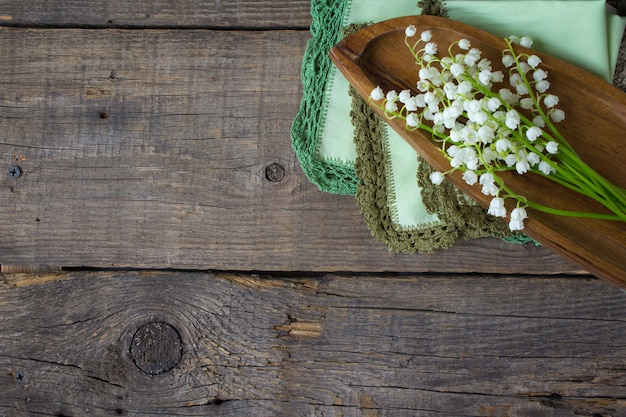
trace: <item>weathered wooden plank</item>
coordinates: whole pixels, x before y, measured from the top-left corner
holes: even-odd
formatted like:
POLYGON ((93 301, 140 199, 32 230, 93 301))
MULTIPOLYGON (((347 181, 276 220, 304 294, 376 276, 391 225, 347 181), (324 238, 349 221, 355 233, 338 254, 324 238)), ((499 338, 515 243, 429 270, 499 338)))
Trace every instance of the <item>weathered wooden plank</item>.
POLYGON ((218 27, 241 28, 307 28, 310 24, 310 0, 273 1, 263 0, 192 1, 188 0, 122 1, 117 0, 101 2, 74 0, 68 1, 0 0, 0 25, 75 27, 153 27, 214 28, 218 27))
POLYGON ((17 274, 26 273, 30 274, 47 273, 51 273, 63 271, 61 267, 36 266, 34 265, 28 266, 6 265, 0 265, 0 274, 17 274))
POLYGON ((309 33, 295 31, 227 32, 218 31, 37 30, 6 28, 0 31, 0 69, 0 156, 2 172, 17 164, 23 172, 17 179, 0 176, 0 222, 5 239, 0 240, 0 264, 31 265, 291 271, 412 271, 557 273, 577 271, 575 267, 543 248, 513 245, 490 239, 462 243, 454 248, 428 256, 395 255, 371 238, 352 198, 321 193, 304 177, 290 144, 289 129, 301 97, 300 62, 309 33), (265 170, 276 163, 286 171, 282 180, 269 181, 265 170))
POLYGON ((103 416, 107 415, 230 416, 560 416, 626 416, 626 343, 626 293, 593 279, 559 277, 513 278, 478 276, 470 278, 409 276, 390 278, 368 276, 280 277, 245 275, 213 275, 197 273, 77 272, 52 275, 4 275, 0 290, 0 415, 103 416), (139 370, 132 357, 160 366, 178 353, 180 362, 149 374, 139 370), (177 343, 159 344, 169 324, 181 338, 177 343), (135 333, 147 323, 154 323, 149 332, 135 333))

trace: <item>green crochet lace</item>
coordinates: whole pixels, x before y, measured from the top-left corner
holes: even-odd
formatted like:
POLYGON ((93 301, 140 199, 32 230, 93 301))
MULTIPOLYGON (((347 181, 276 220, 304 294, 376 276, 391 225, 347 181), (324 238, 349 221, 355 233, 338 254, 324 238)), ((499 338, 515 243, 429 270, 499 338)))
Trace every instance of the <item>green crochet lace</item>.
POLYGON ((346 0, 313 0, 311 4, 312 23, 310 29, 312 37, 307 44, 303 60, 301 74, 304 92, 300 108, 294 119, 291 130, 292 146, 298 156, 303 170, 310 181, 322 191, 334 193, 354 195, 356 191, 356 174, 352 165, 341 161, 329 161, 320 157, 319 148, 320 137, 324 123, 327 97, 325 93, 328 87, 329 74, 332 64, 328 56, 329 49, 341 39, 342 18, 347 4, 346 0))
POLYGON ((356 195, 357 203, 372 235, 378 240, 386 244, 391 251, 403 253, 429 253, 438 248, 448 248, 461 239, 470 239, 491 236, 503 237, 510 235, 505 223, 485 214, 483 210, 464 199, 451 184, 447 183, 437 186, 431 186, 428 177, 431 167, 421 160, 420 165, 421 174, 418 178, 420 185, 425 186, 423 196, 429 196, 423 201, 429 211, 439 213, 440 221, 410 229, 398 227, 394 224, 388 202, 388 191, 387 186, 389 179, 386 174, 385 163, 388 157, 383 149, 384 122, 380 120, 352 87, 350 92, 353 98, 353 109, 351 114, 355 125, 355 140, 357 148, 357 158, 355 164, 356 173, 359 180, 356 195), (420 179, 425 177, 428 185, 420 179))

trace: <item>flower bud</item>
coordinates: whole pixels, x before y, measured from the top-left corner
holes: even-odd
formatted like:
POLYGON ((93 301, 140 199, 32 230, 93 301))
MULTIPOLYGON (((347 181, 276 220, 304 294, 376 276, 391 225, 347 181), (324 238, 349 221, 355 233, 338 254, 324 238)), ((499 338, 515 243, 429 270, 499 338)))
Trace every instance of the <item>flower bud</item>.
POLYGON ((505 54, 504 56, 503 54, 502 61, 503 65, 507 68, 511 67, 514 63, 514 59, 512 55, 510 54, 505 54))
POLYGON ((405 103, 411 98, 411 94, 410 90, 406 89, 408 90, 402 90, 399 95, 398 97, 401 103, 405 103))
POLYGON ((532 55, 528 58, 527 62, 530 67, 535 68, 543 61, 536 55, 532 55))
POLYGON ((555 154, 558 153, 558 143, 553 141, 551 141, 546 144, 546 151, 551 154, 555 154))
POLYGON ((377 101, 382 99, 385 97, 384 94, 384 93, 381 87, 377 86, 370 94, 370 96, 373 100, 377 101))
POLYGON ((429 177, 430 177, 431 182, 435 185, 437 185, 441 184, 444 180, 444 175, 443 173, 439 171, 434 171, 436 172, 431 173, 429 177))
POLYGON ((556 123, 560 122, 565 119, 565 114, 563 110, 559 109, 553 109, 550 113, 550 119, 556 123))
POLYGON ((504 201, 501 197, 496 197, 491 200, 490 205, 488 210, 488 214, 498 217, 505 217, 506 215, 506 209, 504 205, 504 201))
POLYGON ((553 94, 548 94, 544 99, 544 105, 545 103, 546 107, 551 108, 558 104, 559 100, 558 96, 552 95, 553 94))
POLYGON ((533 39, 527 36, 522 36, 524 37, 521 37, 519 42, 520 44, 521 45, 528 48, 531 48, 533 44, 533 39))
POLYGON ((471 186, 475 184, 478 180, 477 174, 473 171, 469 170, 464 173, 463 178, 463 179, 467 184, 471 186))
POLYGON ((521 175, 527 173, 530 168, 530 165, 528 161, 526 160, 521 160, 516 163, 516 171, 521 175))
POLYGON ((535 90, 536 88, 537 92, 542 93, 546 92, 549 88, 550 86, 550 82, 546 80, 539 80, 535 85, 535 90))
POLYGON ((406 124, 411 127, 418 127, 419 125, 419 119, 416 113, 410 113, 406 118, 406 124))
POLYGON ((544 161, 540 161, 538 165, 538 168, 543 174, 548 175, 555 171, 555 170, 548 162, 544 161))
POLYGON ((437 53, 437 45, 434 43, 430 42, 426 44, 425 49, 425 53, 429 55, 436 55, 437 53))
POLYGON ((542 69, 538 69, 533 72, 533 79, 536 81, 540 81, 546 79, 548 75, 547 72, 542 69))
POLYGON ((540 128, 536 126, 532 126, 526 131, 526 135, 529 141, 534 142, 537 138, 541 136, 543 132, 542 132, 540 128))

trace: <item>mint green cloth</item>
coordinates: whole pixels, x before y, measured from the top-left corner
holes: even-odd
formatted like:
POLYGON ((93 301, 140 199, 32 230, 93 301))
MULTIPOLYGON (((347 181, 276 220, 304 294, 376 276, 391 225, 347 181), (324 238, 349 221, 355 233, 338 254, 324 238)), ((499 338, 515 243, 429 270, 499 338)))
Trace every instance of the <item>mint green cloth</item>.
MULTIPOLYGON (((446 5, 450 18, 475 26, 502 37, 510 35, 529 36, 535 40, 534 48, 582 67, 606 79, 611 80, 622 35, 626 25, 626 19, 608 13, 604 0, 447 0, 446 5)), ((420 191, 416 184, 417 164, 417 154, 391 128, 387 128, 383 145, 392 162, 387 168, 389 203, 393 223, 400 229, 409 229, 436 221, 436 216, 428 212, 421 202, 420 191)), ((319 131, 317 148, 321 159, 329 161, 338 166, 351 167, 356 159, 356 152, 353 140, 354 134, 350 113, 352 101, 348 94, 349 84, 333 66, 330 71, 325 93, 327 106, 319 131)), ((419 10, 413 1, 352 0, 347 2, 343 15, 343 25, 376 22, 399 16, 419 14, 419 10)))

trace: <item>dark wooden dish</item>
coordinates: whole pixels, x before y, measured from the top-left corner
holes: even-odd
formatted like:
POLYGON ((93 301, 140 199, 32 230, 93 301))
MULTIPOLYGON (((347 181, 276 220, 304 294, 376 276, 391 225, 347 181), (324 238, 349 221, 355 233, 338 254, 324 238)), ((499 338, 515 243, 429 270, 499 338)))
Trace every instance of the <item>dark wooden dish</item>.
MULTIPOLYGON (((450 19, 427 16, 409 16, 388 20, 368 27, 348 37, 334 47, 330 53, 331 59, 367 102, 371 90, 379 85, 386 91, 408 89, 414 91, 418 76, 413 58, 404 44, 405 28, 412 23, 419 33, 429 28, 440 50, 445 50, 450 43, 461 38, 468 38, 474 47, 479 47, 496 68, 500 63, 501 51, 507 47, 505 41, 486 32, 450 19)), ((560 97, 559 107, 565 111, 567 119, 558 125, 560 131, 586 163, 616 185, 626 187, 624 163, 626 156, 626 94, 593 74, 554 58, 534 52, 543 60, 542 67, 548 72, 551 83, 550 91, 560 97)), ((575 262, 597 276, 626 288, 626 223, 622 222, 557 216, 530 209, 524 232, 563 256, 575 262)), ((502 175, 512 189, 533 201, 547 206, 578 211, 607 212, 600 204, 537 175, 502 175)), ((432 165, 438 170, 447 171, 450 167, 438 144, 419 131, 410 132, 405 129, 403 120, 385 120, 432 165)), ((482 194, 480 186, 468 186, 462 179, 462 173, 456 172, 447 177, 459 188, 484 207, 488 207, 490 198, 482 194)))

